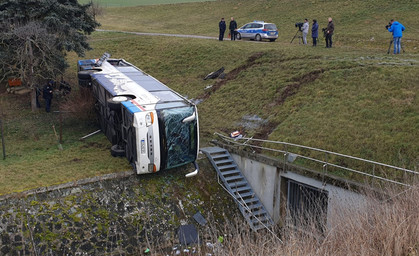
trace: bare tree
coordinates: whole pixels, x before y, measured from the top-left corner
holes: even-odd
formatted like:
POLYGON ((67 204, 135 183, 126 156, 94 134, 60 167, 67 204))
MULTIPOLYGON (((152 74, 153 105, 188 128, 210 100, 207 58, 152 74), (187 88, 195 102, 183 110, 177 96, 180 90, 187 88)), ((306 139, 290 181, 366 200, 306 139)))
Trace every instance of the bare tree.
POLYGON ((104 14, 104 10, 103 8, 98 1, 95 1, 91 0, 90 2, 90 6, 88 10, 89 13, 93 18, 96 22, 96 16, 100 16, 104 14))
MULTIPOLYGON (((74 51, 80 56, 84 55, 85 51, 90 49, 87 39, 87 35, 94 31, 98 24, 89 12, 90 4, 84 5, 74 0, 48 0, 44 1, 34 0, 1 0, 0 5, 0 82, 11 76, 21 78, 24 85, 32 89, 32 95, 31 100, 32 110, 36 110, 36 86, 48 79, 53 79, 63 73, 67 65, 65 57, 67 52, 74 51)), ((94 10, 96 16, 99 10, 94 10)))
POLYGON ((24 85, 31 89, 31 104, 32 110, 36 110, 36 89, 41 83, 47 79, 53 78, 56 74, 60 74, 63 70, 64 66, 63 60, 60 58, 61 54, 57 49, 55 36, 47 31, 40 22, 33 21, 21 26, 10 26, 13 28, 0 35, 0 46, 5 48, 9 53, 13 53, 13 58, 0 59, 0 64, 3 70, 9 71, 2 74, 4 78, 9 75, 17 76, 21 78, 24 85))

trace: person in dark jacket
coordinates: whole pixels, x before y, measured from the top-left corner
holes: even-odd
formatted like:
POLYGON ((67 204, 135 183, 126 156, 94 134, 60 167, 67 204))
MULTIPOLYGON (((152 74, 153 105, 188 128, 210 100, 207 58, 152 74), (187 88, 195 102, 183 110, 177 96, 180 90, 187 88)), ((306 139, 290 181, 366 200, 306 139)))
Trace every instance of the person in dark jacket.
POLYGON ((400 54, 401 43, 402 33, 405 29, 405 28, 402 24, 397 21, 394 21, 393 19, 390 21, 391 25, 388 29, 389 32, 392 32, 393 36, 394 52, 394 54, 400 54))
POLYGON ((316 20, 314 18, 312 26, 312 32, 313 46, 316 46, 317 45, 318 31, 318 26, 319 26, 316 20))
POLYGON ((328 21, 329 22, 326 29, 326 48, 332 48, 332 38, 334 31, 334 25, 333 21, 331 17, 330 18, 329 16, 328 21))
POLYGON ((50 112, 52 97, 53 99, 53 81, 51 80, 44 86, 43 91, 43 98, 45 99, 46 107, 46 112, 50 112))
POLYGON ((224 36, 226 28, 226 24, 224 18, 221 18, 221 21, 219 23, 219 41, 223 41, 224 36))
POLYGON ((231 19, 229 26, 230 33, 231 39, 232 40, 234 41, 236 38, 237 23, 236 22, 232 16, 231 19))

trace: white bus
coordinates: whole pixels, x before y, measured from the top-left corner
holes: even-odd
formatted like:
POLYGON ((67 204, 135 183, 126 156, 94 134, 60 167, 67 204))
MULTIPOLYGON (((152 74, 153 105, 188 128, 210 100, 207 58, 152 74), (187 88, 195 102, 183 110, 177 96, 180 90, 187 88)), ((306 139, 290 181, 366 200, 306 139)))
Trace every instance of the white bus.
POLYGON ((198 166, 196 162, 199 150, 199 128, 197 106, 159 81, 123 59, 109 59, 110 55, 106 53, 100 59, 78 60, 78 77, 80 86, 92 88, 93 94, 97 101, 95 107, 97 111, 101 128, 112 144, 111 151, 112 156, 125 156, 135 169, 137 174, 152 173, 161 170, 169 169, 192 163, 196 166, 194 171, 185 176, 190 177, 198 174, 198 166))

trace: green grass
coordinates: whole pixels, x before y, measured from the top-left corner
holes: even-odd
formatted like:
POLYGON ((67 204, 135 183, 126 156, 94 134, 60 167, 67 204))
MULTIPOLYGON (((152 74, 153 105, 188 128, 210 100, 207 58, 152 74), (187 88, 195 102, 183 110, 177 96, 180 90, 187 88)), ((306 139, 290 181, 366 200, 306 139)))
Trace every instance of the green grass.
MULTIPOLYGON (((57 184, 113 172, 130 170, 131 168, 124 159, 110 157, 110 144, 104 135, 98 134, 81 142, 79 138, 98 129, 94 121, 65 117, 63 121, 63 151, 59 150, 58 142, 53 129, 53 124, 58 135, 60 124, 58 114, 44 112, 43 108, 39 113, 34 114, 30 112, 27 97, 4 94, 0 94, 0 108, 5 114, 2 119, 5 133, 5 141, 7 157, 0 160, 0 194, 26 190, 46 186, 57 184)), ((55 99, 53 109, 57 109, 57 101, 55 99)))
MULTIPOLYGON (((403 38, 404 48, 410 53, 419 53, 419 22, 416 17, 419 10, 419 4, 415 1, 392 2, 380 0, 365 1, 361 0, 347 1, 340 0, 322 1, 300 0, 302 1, 288 0, 276 1, 260 0, 228 1, 229 0, 198 3, 189 3, 172 5, 106 8, 103 16, 97 18, 102 25, 102 29, 125 31, 130 31, 171 33, 218 36, 218 23, 221 17, 225 17, 228 22, 231 16, 235 17, 239 26, 254 20, 262 20, 275 23, 279 28, 279 42, 289 43, 296 32, 295 23, 302 22, 304 18, 313 19, 317 19, 321 28, 326 27, 328 16, 334 18, 335 28, 334 42, 336 46, 341 46, 359 49, 368 48, 376 48, 386 53, 392 35, 385 28, 391 18, 395 18, 406 26, 403 38)), ((324 44, 322 36, 320 36, 321 44, 324 44)))
MULTIPOLYGON (((154 5, 169 4, 186 3, 195 2, 212 1, 210 0, 93 0, 93 2, 99 3, 101 6, 106 7, 117 7, 136 6, 154 5)), ((90 3, 90 0, 79 0, 79 2, 83 4, 90 3)))
MULTIPOLYGON (((298 19, 293 18, 312 13, 321 21, 327 18, 325 1, 311 5, 306 1, 282 1, 277 3, 265 1, 243 2, 216 1, 212 2, 155 6, 147 6, 140 8, 108 8, 100 21, 104 28, 136 31, 215 35, 219 16, 236 15, 240 22, 260 18, 262 13, 282 27, 279 42, 273 43, 241 42, 219 42, 215 40, 138 36, 120 33, 95 32, 91 38, 92 51, 88 52, 84 58, 97 58, 105 52, 111 53, 113 57, 126 59, 188 98, 199 98, 206 94, 205 87, 218 83, 214 80, 204 81, 205 75, 223 66, 227 74, 236 69, 240 71, 198 105, 202 146, 208 145, 215 132, 230 132, 241 128, 244 115, 257 115, 269 122, 270 129, 245 129, 246 134, 250 136, 263 132, 268 139, 285 141, 334 151, 413 169, 418 167, 419 137, 419 101, 417 95, 419 91, 419 76, 418 33, 412 33, 418 24, 414 14, 418 9, 415 2, 406 2, 393 9, 384 1, 348 1, 327 3, 341 7, 329 10, 337 25, 336 47, 331 49, 307 47, 288 43, 296 31, 293 25, 298 19), (404 38, 407 54, 395 56, 386 54, 388 35, 384 29, 392 9, 399 20, 408 27, 404 38), (257 4, 270 8, 254 9, 257 4), (369 41, 371 35, 375 37, 375 41, 369 41), (252 55, 258 57, 249 62, 252 55), (117 17, 131 17, 124 20, 117 17)), ((63 127, 64 136, 63 151, 58 150, 52 124, 59 126, 58 117, 52 114, 30 112, 27 98, 0 94, 0 115, 5 123, 7 159, 0 161, 0 194, 55 184, 104 173, 127 170, 131 168, 124 158, 111 158, 109 151, 110 144, 103 135, 96 135, 83 142, 79 138, 97 129, 95 120, 66 118, 63 127)), ((76 89, 76 62, 79 58, 73 54, 68 55, 70 66, 67 76, 76 89)))
MULTIPOLYGON (((123 57, 189 98, 196 98, 204 95, 206 86, 215 84, 215 81, 203 81, 202 77, 224 65, 227 73, 236 68, 243 65, 252 54, 262 52, 263 54, 253 65, 241 71, 235 79, 229 81, 202 103, 198 105, 200 118, 201 140, 205 145, 211 138, 214 131, 230 132, 239 128, 244 115, 258 115, 276 125, 268 138, 321 148, 383 162, 411 168, 417 167, 419 144, 417 140, 419 127, 419 103, 417 98, 419 77, 419 60, 417 55, 389 56, 379 50, 361 50, 343 47, 332 49, 305 47, 296 45, 268 43, 238 42, 234 43, 206 40, 132 36, 119 33, 96 33, 92 41, 93 51, 89 53, 90 57, 98 56, 105 51, 111 52, 115 57, 123 57), (286 95, 287 87, 291 88, 298 83, 300 88, 292 90, 282 103, 280 99, 286 95)), ((247 130, 248 135, 256 134, 258 130, 247 130)))

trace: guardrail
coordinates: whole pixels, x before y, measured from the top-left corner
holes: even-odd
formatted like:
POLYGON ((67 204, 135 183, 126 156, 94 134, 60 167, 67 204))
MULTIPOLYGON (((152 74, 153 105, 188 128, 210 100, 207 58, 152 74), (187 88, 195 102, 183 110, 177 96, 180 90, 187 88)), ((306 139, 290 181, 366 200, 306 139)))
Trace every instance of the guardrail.
POLYGON ((410 187, 415 182, 419 181, 419 172, 407 169, 361 158, 325 150, 291 143, 258 139, 242 137, 232 138, 216 132, 215 134, 225 141, 235 146, 249 147, 254 151, 255 149, 264 150, 275 154, 282 153, 284 168, 285 171, 288 163, 293 162, 299 158, 303 165, 310 167, 320 167, 324 174, 329 173, 334 175, 339 174, 346 179, 359 181, 369 179, 373 182, 376 180, 381 182, 385 182, 410 187))

